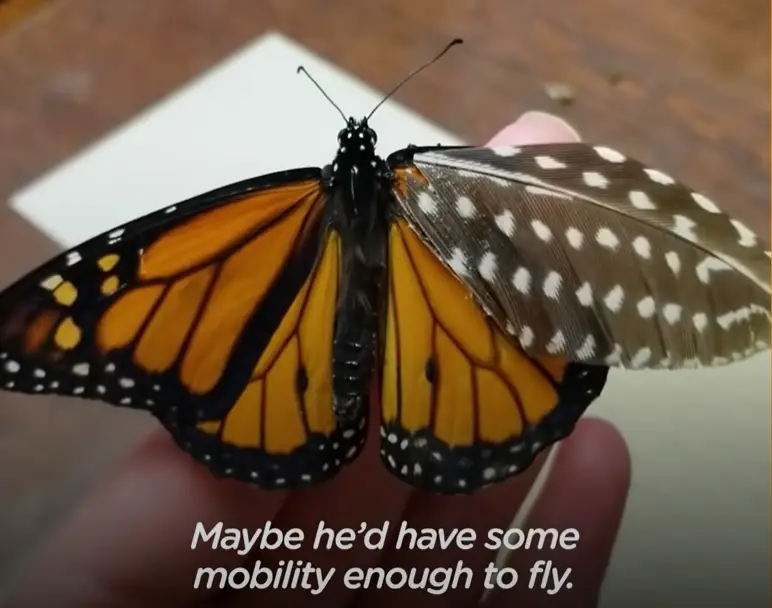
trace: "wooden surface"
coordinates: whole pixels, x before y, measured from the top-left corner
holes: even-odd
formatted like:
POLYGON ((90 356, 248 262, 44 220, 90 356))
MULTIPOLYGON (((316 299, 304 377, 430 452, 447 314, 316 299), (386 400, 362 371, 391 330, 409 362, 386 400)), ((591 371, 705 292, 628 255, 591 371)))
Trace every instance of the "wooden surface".
MULTIPOLYGON (((54 0, 41 10, 0 32, 0 199, 162 97, 268 29, 278 29, 384 90, 453 37, 465 37, 467 44, 402 90, 398 99, 470 141, 481 141, 527 109, 544 109, 561 113, 576 125, 585 139, 604 142, 664 169, 711 196, 765 235, 769 223, 770 103, 770 6, 767 0, 701 1, 557 0, 421 0, 369 0, 54 0), (577 98, 572 106, 562 107, 545 94, 545 83, 568 83, 577 98)), ((141 415, 59 398, 33 398, 4 394, 0 396, 0 587, 25 554, 152 424, 141 415)), ((3 206, 0 210, 0 286, 57 251, 55 246, 3 206)))

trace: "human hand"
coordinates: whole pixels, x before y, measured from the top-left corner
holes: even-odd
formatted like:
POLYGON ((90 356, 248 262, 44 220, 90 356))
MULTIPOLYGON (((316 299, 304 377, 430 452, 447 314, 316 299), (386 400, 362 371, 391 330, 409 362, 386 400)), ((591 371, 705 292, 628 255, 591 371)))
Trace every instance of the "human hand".
MULTIPOLYGON (((256 604, 263 606, 374 606, 413 605, 419 593, 421 606, 477 606, 482 590, 483 568, 496 557, 478 542, 473 550, 373 552, 356 545, 349 551, 280 550, 243 557, 232 551, 215 550, 206 546, 190 549, 196 523, 256 530, 268 521, 281 529, 302 528, 308 539, 322 520, 332 529, 405 521, 413 528, 473 528, 483 538, 491 527, 508 528, 547 458, 543 452, 529 469, 517 477, 469 496, 436 496, 415 491, 389 474, 379 461, 378 426, 374 425, 364 453, 332 480, 314 489, 292 492, 264 491, 233 481, 216 479, 177 447, 165 431, 158 431, 145 441, 61 527, 31 563, 7 605, 22 608, 41 606, 190 606, 201 604, 228 608, 256 604), (335 576, 322 594, 315 596, 299 591, 194 590, 193 583, 199 566, 234 568, 260 559, 267 565, 290 559, 308 561, 325 569, 375 566, 415 568, 452 566, 460 559, 475 572, 475 586, 436 596, 410 590, 357 592, 344 588, 341 576, 335 576)), ((515 550, 507 563, 526 578, 531 565, 538 559, 551 559, 561 569, 571 568, 572 589, 550 596, 541 590, 529 591, 523 580, 511 590, 495 592, 486 606, 553 607, 563 605, 588 608, 596 606, 626 501, 630 478, 629 456, 623 440, 608 423, 584 419, 560 446, 550 473, 523 527, 576 528, 581 535, 576 550, 556 553, 515 550)), ((572 141, 578 136, 558 118, 531 112, 493 138, 491 145, 572 141)))

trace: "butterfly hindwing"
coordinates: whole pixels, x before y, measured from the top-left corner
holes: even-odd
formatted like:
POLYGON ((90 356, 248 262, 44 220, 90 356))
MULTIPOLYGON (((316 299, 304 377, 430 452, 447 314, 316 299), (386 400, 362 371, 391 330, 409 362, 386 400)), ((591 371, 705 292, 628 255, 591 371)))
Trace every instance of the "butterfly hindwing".
POLYGON ((548 356, 528 357, 510 341, 482 311, 467 288, 455 278, 401 218, 391 226, 387 314, 382 382, 382 459, 389 470, 412 485, 440 493, 467 493, 520 472, 532 461, 538 451, 568 434, 587 406, 601 393, 608 368, 566 363, 565 358, 548 356))
POLYGON ((332 476, 346 463, 356 458, 364 443, 367 430, 367 410, 354 418, 336 418, 332 408, 332 387, 333 335, 340 278, 340 242, 336 232, 330 232, 317 265, 298 293, 253 369, 250 380, 232 408, 222 416, 201 421, 195 427, 173 428, 172 432, 185 449, 198 455, 216 473, 254 482, 265 488, 298 487, 317 483, 332 476))
POLYGON ((413 154, 414 166, 402 163, 395 190, 405 216, 417 227, 427 243, 513 338, 529 353, 550 353, 581 362, 637 368, 672 368, 722 364, 749 356, 769 346, 769 257, 754 234, 739 222, 722 213, 703 195, 694 192, 662 172, 641 165, 606 147, 575 143, 491 148, 420 149, 413 154))

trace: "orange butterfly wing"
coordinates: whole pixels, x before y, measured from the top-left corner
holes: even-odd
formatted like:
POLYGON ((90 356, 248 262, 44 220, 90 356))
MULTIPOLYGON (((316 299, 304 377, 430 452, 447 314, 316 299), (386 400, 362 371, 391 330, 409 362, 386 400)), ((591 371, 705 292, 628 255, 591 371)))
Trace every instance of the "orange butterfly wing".
POLYGON ((322 337, 332 332, 337 282, 338 241, 332 233, 325 239, 325 198, 317 172, 299 171, 251 180, 209 193, 119 227, 55 258, 0 293, 0 386, 9 391, 73 395, 152 411, 188 451, 219 473, 260 481, 261 485, 281 485, 294 475, 301 481, 327 475, 358 443, 363 424, 354 420, 352 429, 338 429, 333 418, 329 383, 332 341, 322 337))
POLYGON ((386 466, 406 482, 428 490, 445 493, 466 493, 521 472, 541 449, 566 436, 587 406, 601 393, 608 369, 571 363, 558 356, 527 357, 484 313, 471 294, 444 266, 405 221, 400 219, 390 229, 390 267, 382 387, 382 457, 386 466))
POLYGON ((174 433, 178 441, 188 450, 195 445, 205 461, 211 461, 213 469, 229 476, 256 481, 263 487, 295 487, 317 483, 332 476, 347 462, 356 458, 365 442, 367 418, 338 420, 332 409, 332 388, 333 336, 340 275, 340 243, 336 233, 331 232, 320 261, 295 298, 254 368, 249 382, 232 408, 223 416, 198 423, 197 428, 174 433))

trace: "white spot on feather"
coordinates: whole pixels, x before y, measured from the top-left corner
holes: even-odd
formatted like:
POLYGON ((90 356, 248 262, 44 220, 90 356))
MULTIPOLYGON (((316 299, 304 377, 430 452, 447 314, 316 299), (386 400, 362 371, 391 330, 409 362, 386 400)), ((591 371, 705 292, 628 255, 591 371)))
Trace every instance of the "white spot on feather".
POLYGON ((708 316, 703 312, 698 312, 693 315, 692 320, 694 326, 698 332, 702 333, 708 324, 708 316))
POLYGON ((637 309, 640 316, 645 319, 651 318, 654 314, 656 310, 656 305, 653 297, 647 296, 640 300, 637 304, 637 309))
POLYGON ((419 208, 424 214, 429 215, 435 215, 437 212, 437 203, 433 197, 427 192, 423 191, 418 196, 418 204, 419 208))
POLYGON ((673 303, 668 303, 663 308, 663 314, 666 320, 672 325, 676 323, 680 320, 682 311, 682 307, 680 305, 673 303))
POLYGON ((644 170, 650 179, 655 182, 664 185, 671 185, 675 183, 675 181, 672 177, 665 173, 659 170, 655 169, 648 168, 644 168, 644 170))
POLYGON ((616 163, 620 163, 626 161, 626 157, 619 152, 611 148, 604 146, 595 146, 594 149, 599 156, 605 160, 609 162, 616 163))
POLYGON ((547 276, 543 285, 543 289, 546 296, 552 299, 557 300, 559 297, 560 288, 562 283, 562 276, 557 272, 553 270, 547 276))
POLYGON ((483 279, 491 283, 494 280, 497 267, 496 255, 492 252, 489 251, 484 254, 478 266, 478 270, 483 279))
POLYGON ((712 272, 715 272, 727 270, 731 270, 731 266, 722 260, 713 256, 709 256, 696 265, 696 273, 700 281, 704 284, 708 284, 710 281, 710 276, 712 272))
POLYGON ((609 180, 604 176, 598 172, 592 171, 587 171, 583 173, 583 180, 587 186, 597 188, 605 189, 609 185, 609 180))
POLYGON ((467 256, 459 247, 454 248, 450 259, 448 262, 449 267, 457 274, 461 276, 468 276, 468 270, 467 263, 468 259, 467 256))
POLYGON ((616 313, 621 310, 625 296, 624 290, 621 285, 615 285, 607 294, 604 299, 604 302, 609 310, 616 313))
POLYGON ((513 276, 512 282, 514 287, 521 293, 526 295, 530 293, 531 281, 531 273, 526 267, 519 267, 513 276))
POLYGON ((623 351, 621 345, 617 344, 614 344, 613 350, 604 360, 604 364, 611 366, 619 364, 621 360, 621 356, 623 351))
POLYGON ((535 233, 541 240, 545 242, 549 242, 552 237, 552 233, 549 227, 543 222, 541 220, 535 219, 531 223, 533 229, 535 233))
POLYGON ((739 235, 738 244, 743 247, 754 247, 757 243, 757 238, 753 231, 752 231, 739 221, 735 219, 731 219, 730 221, 739 235))
POLYGON ((514 217, 511 211, 506 211, 501 214, 496 216, 495 219, 497 226, 506 236, 511 238, 513 236, 515 228, 515 224, 514 217))
POLYGON ((584 237, 583 233, 574 227, 569 227, 566 231, 566 237, 569 243, 573 248, 578 250, 581 249, 583 243, 584 237))
POLYGON ((596 242, 600 245, 608 249, 615 250, 619 245, 620 241, 613 231, 606 227, 601 227, 596 234, 596 242))
POLYGON ((545 170, 566 168, 566 165, 562 162, 558 160, 553 157, 545 155, 540 155, 535 157, 535 161, 540 168, 545 170))
POLYGON ((651 349, 647 347, 642 347, 644 348, 639 349, 636 354, 632 357, 631 362, 631 366, 634 368, 641 368, 650 360, 652 353, 651 349))
POLYGON ((562 352, 565 347, 566 343, 565 336, 562 330, 558 330, 551 339, 549 343, 545 346, 546 351, 551 354, 556 354, 562 352))
POLYGON ((533 330, 527 325, 522 328, 519 336, 519 340, 522 347, 526 349, 530 347, 533 344, 535 336, 533 330))
POLYGON ((717 214, 722 212, 711 199, 700 193, 692 192, 691 195, 694 201, 704 210, 710 213, 717 214))
POLYGON ((650 243, 648 239, 642 236, 637 236, 633 241, 633 248, 639 256, 645 259, 650 259, 651 255, 651 247, 650 243))
POLYGON ((674 275, 678 275, 680 271, 681 267, 681 263, 679 255, 675 251, 671 251, 665 254, 665 258, 667 263, 674 275))
POLYGON ((595 352, 596 344, 595 338, 592 334, 588 334, 585 339, 581 346, 576 351, 576 356, 581 360, 588 360, 592 358, 595 352))
POLYGON ((495 146, 491 148, 492 152, 498 156, 505 157, 510 157, 515 155, 520 152, 520 148, 513 146, 495 146))
POLYGON ((459 216, 465 219, 470 219, 474 217, 476 213, 476 208, 474 204, 470 198, 466 196, 460 196, 456 203, 456 208, 459 216))
POLYGON ((588 307, 593 303, 593 294, 591 284, 587 281, 585 281, 580 288, 577 289, 576 294, 578 300, 583 306, 588 307))
POLYGON ((674 221, 673 231, 678 235, 692 242, 699 240, 694 230, 697 225, 692 219, 682 215, 676 215, 673 217, 674 221))
POLYGON ((653 210, 657 207, 645 192, 638 190, 634 190, 629 193, 629 200, 634 207, 641 210, 653 210))

